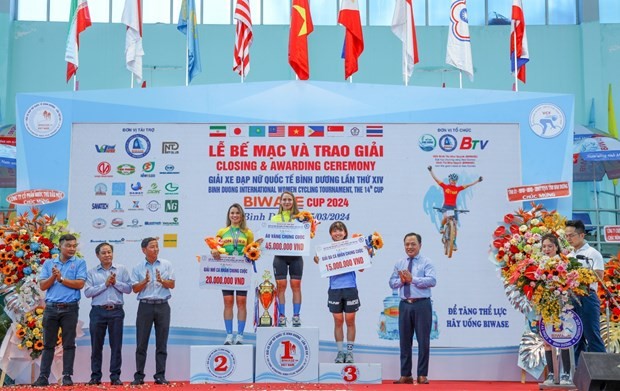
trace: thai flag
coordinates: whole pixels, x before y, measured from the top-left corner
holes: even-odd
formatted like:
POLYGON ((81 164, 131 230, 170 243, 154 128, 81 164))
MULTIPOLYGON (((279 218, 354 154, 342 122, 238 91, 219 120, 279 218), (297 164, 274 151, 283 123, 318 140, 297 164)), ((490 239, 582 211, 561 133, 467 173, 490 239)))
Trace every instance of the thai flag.
POLYGON ((366 136, 369 137, 383 137, 383 126, 381 125, 367 125, 366 128, 366 136))

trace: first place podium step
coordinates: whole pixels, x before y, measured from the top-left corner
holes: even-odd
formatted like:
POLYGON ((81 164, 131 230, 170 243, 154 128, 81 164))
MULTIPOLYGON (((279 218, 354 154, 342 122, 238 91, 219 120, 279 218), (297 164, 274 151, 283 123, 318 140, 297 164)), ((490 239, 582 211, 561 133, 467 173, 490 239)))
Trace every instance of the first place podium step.
POLYGON ((256 362, 255 383, 279 383, 300 382, 317 383, 319 375, 319 329, 310 327, 281 328, 277 327, 258 327, 256 337, 256 362))

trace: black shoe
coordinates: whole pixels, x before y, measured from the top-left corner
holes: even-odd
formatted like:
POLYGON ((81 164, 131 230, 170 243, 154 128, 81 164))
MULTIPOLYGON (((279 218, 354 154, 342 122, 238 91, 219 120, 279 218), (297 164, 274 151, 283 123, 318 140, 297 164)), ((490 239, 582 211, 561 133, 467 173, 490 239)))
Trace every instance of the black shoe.
POLYGON ((111 380, 111 385, 120 386, 118 385, 123 385, 123 382, 119 379, 115 379, 111 380))
POLYGON ((162 385, 167 385, 171 383, 168 381, 163 377, 158 377, 156 378, 155 379, 155 384, 162 385))
POLYGON ((49 382, 47 378, 40 375, 34 383, 32 383, 32 386, 37 387, 44 387, 49 385, 49 382))
POLYGON ((91 385, 100 385, 101 383, 100 379, 92 378, 91 378, 89 382, 86 384, 91 385))
POLYGON ((138 385, 143 385, 144 383, 143 379, 134 379, 131 383, 131 385, 135 386, 138 385))
POLYGON ((65 386, 73 386, 74 384, 70 375, 64 375, 62 379, 62 385, 65 386))

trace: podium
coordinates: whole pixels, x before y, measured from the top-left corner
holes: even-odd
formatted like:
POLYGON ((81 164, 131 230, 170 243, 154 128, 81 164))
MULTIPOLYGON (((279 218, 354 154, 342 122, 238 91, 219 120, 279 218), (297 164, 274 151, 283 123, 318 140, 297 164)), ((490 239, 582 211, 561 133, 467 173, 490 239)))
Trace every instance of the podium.
POLYGON ((278 383, 299 382, 318 382, 319 354, 319 329, 307 327, 291 328, 269 327, 258 327, 256 341, 256 360, 255 383, 261 383, 274 382, 278 383))
POLYGON ((354 363, 346 364, 324 363, 319 363, 319 383, 361 384, 382 384, 382 366, 378 363, 354 363))
POLYGON ((253 383, 254 353, 254 347, 251 345, 208 345, 204 346, 190 346, 190 384, 203 383, 253 383))

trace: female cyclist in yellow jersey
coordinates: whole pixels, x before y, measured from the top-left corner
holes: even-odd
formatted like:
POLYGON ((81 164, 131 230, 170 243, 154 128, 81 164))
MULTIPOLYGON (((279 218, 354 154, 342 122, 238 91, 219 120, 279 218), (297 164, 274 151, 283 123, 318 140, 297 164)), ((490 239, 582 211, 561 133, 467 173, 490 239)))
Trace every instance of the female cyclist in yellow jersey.
MULTIPOLYGON (((243 250, 247 244, 253 242, 254 236, 252 232, 247 226, 245 216, 243 209, 239 204, 235 203, 229 207, 227 214, 226 227, 219 230, 216 235, 222 242, 222 246, 228 255, 243 255, 243 250)), ((243 344, 243 335, 247 317, 247 291, 243 290, 222 290, 224 303, 224 319, 227 336, 224 345, 243 344), (236 294, 238 328, 237 335, 233 340, 233 308, 235 301, 235 292, 236 294)), ((219 252, 212 248, 211 253, 215 259, 219 259, 219 252)))

